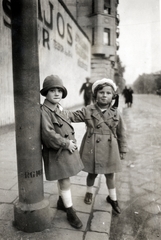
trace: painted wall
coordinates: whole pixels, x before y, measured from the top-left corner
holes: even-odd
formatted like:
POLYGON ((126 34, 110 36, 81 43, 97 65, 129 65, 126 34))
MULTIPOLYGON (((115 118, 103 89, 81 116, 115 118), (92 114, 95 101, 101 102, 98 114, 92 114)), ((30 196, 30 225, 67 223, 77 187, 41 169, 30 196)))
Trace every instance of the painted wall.
POLYGON ((8 16, 6 16, 10 14, 10 5, 7 1, 3 1, 1 0, 0 3, 0 126, 8 124, 13 123, 14 119, 14 111, 13 96, 12 65, 12 60, 11 39, 11 32, 10 28, 7 27, 7 23, 10 23, 10 20, 8 16), (3 13, 5 9, 7 14, 3 13))
MULTIPOLYGON (((37 0, 38 12, 38 31, 40 78, 40 88, 41 90, 44 78, 52 74, 59 75, 68 91, 68 95, 65 100, 62 101, 62 105, 67 108, 83 103, 83 99, 82 95, 79 95, 79 90, 86 77, 90 75, 90 66, 91 46, 87 37, 78 25, 62 1, 52 0, 37 0)), ((14 121, 14 111, 13 88, 12 65, 12 59, 10 17, 11 15, 10 0, 0 0, 0 74, 0 87, 1 91, 0 98, 0 126, 13 123, 14 121)), ((41 102, 43 102, 43 97, 41 97, 41 102)))
POLYGON ((45 77, 49 75, 54 74, 58 75, 63 81, 68 91, 68 96, 63 102, 63 106, 68 107, 73 106, 73 104, 77 104, 82 103, 82 96, 79 96, 79 90, 86 77, 90 75, 90 61, 91 57, 90 48, 90 43, 86 36, 80 29, 76 23, 72 18, 67 9, 63 7, 63 3, 55 0, 47 1, 39 0, 39 13, 38 18, 39 40, 39 46, 40 68, 40 84, 42 87, 42 83, 45 77))

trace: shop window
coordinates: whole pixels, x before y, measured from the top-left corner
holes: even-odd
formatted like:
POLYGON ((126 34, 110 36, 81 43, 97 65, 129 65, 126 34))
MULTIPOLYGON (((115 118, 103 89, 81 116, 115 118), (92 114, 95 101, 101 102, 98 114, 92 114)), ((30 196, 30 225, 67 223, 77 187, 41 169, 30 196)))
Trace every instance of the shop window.
POLYGON ((110 29, 106 28, 104 30, 103 40, 105 45, 111 46, 110 45, 110 29))
POLYGON ((111 14, 111 0, 104 0, 104 13, 107 14, 111 14))

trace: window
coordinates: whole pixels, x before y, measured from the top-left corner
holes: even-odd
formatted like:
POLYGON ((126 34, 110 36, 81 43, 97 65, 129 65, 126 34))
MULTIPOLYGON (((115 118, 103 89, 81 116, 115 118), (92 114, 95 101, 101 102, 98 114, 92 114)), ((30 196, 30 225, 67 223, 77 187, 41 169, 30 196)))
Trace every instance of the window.
POLYGON ((109 14, 111 14, 111 0, 104 0, 104 13, 109 14))
POLYGON ((96 29, 92 28, 92 45, 94 45, 95 32, 95 30, 96 29))
POLYGON ((92 0, 92 12, 94 15, 95 11, 95 0, 92 0))
POLYGON ((110 29, 106 28, 104 28, 104 32, 103 39, 104 44, 110 46, 110 29))

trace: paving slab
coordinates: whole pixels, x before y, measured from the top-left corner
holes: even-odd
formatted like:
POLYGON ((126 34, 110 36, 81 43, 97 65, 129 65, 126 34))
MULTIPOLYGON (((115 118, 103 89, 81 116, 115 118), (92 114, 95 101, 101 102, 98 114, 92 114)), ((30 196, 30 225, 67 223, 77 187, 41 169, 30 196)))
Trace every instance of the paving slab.
POLYGON ((86 240, 108 240, 109 239, 109 235, 105 233, 90 232, 87 232, 85 239, 86 240))
POLYGON ((107 212, 99 211, 94 211, 93 213, 93 217, 91 223, 90 230, 93 231, 98 232, 105 233, 109 234, 110 230, 111 218, 110 220, 111 213, 107 212))

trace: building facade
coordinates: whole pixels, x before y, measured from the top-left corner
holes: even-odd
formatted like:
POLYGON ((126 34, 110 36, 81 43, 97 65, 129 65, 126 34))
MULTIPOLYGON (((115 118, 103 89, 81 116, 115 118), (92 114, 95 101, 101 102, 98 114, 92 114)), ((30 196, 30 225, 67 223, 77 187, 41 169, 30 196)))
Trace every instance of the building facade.
MULTIPOLYGON (((40 88, 41 90, 43 81, 49 74, 58 75, 62 80, 68 91, 67 97, 61 102, 63 107, 67 108, 83 104, 83 97, 78 93, 86 77, 91 76, 91 44, 87 35, 82 29, 77 22, 62 0, 37 0, 37 20, 38 32, 39 68, 40 88)), ((0 98, 0 127, 10 124, 13 124, 15 120, 14 115, 14 106, 13 83, 12 60, 12 51, 11 28, 11 0, 0 0, 0 75, 0 87, 1 91, 0 98)), ((40 101, 43 102, 43 98, 41 95, 40 101)), ((33 34, 30 30, 27 34, 33 34)))
POLYGON ((98 79, 105 77, 115 79, 115 73, 117 70, 116 57, 119 46, 118 42, 119 32, 119 14, 117 13, 117 9, 119 2, 118 0, 64 0, 66 5, 71 12, 78 23, 85 32, 89 38, 91 43, 91 81, 93 82, 98 79))
MULTIPOLYGON (((77 104, 83 104, 83 100, 82 95, 79 95, 80 88, 86 77, 91 77, 91 81, 93 82, 104 77, 115 79, 115 75, 117 71, 117 66, 116 55, 118 47, 117 42, 117 38, 119 35, 119 31, 118 27, 119 23, 119 16, 117 13, 118 0, 37 0, 37 11, 39 54, 40 84, 40 89, 42 86, 42 82, 47 75, 56 74, 60 76, 68 90, 68 95, 63 104, 64 107, 71 107, 77 104)), ((0 127, 5 125, 14 123, 14 106, 13 85, 12 62, 11 22, 11 0, 0 0, 0 54, 0 86, 1 90, 0 99, 0 127)), ((44 99, 40 99, 42 103, 44 99)))

